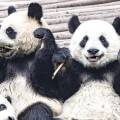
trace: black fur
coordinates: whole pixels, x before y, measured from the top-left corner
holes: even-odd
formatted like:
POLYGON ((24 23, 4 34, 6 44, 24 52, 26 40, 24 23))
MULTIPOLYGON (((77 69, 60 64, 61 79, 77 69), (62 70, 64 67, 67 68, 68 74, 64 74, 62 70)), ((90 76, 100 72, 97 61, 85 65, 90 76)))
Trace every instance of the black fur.
POLYGON ((42 28, 39 28, 34 31, 35 38, 36 37, 42 39, 43 45, 44 43, 44 48, 42 50, 38 50, 38 52, 36 54, 35 58, 33 62, 33 66, 32 64, 30 72, 30 76, 31 82, 30 80, 31 85, 35 91, 44 96, 53 97, 51 98, 56 98, 58 95, 57 90, 55 90, 57 86, 54 85, 54 82, 52 82, 52 77, 51 77, 54 71, 54 67, 52 63, 52 57, 54 52, 57 51, 57 46, 54 40, 54 37, 50 31, 50 30, 42 28))
POLYGON ((89 39, 89 38, 86 34, 86 37, 85 35, 80 43, 80 47, 84 48, 86 44, 89 39))
POLYGON ((7 60, 3 58, 0 58, 0 67, 1 65, 0 70, 0 83, 4 81, 6 74, 7 68, 6 70, 7 66, 7 60))
POLYGON ((42 41, 44 44, 44 48, 49 49, 51 51, 57 50, 57 46, 55 42, 54 36, 53 35, 49 29, 39 28, 34 31, 34 36, 37 38, 42 39, 42 41), (43 40, 44 40, 44 41, 43 42, 43 40))
POLYGON ((101 42, 104 47, 108 48, 109 44, 105 37, 103 36, 105 35, 101 35, 99 38, 101 42))
POLYGON ((80 22, 78 16, 74 15, 74 17, 73 15, 71 19, 70 19, 68 24, 69 32, 73 34, 77 28, 80 24, 80 22))
POLYGON ((54 40, 54 38, 52 34, 51 36, 50 34, 49 39, 45 39, 48 37, 42 35, 42 33, 46 33, 47 32, 49 33, 51 31, 47 30, 46 32, 44 31, 45 29, 43 28, 39 28, 41 29, 37 29, 34 33, 36 37, 43 37, 44 46, 44 48, 36 53, 36 56, 33 62, 33 64, 31 68, 30 77, 31 81, 31 85, 34 89, 35 91, 44 96, 47 96, 51 98, 56 98, 60 100, 60 99, 64 101, 66 99, 71 95, 73 94, 73 90, 75 86, 73 88, 70 86, 72 82, 70 81, 58 79, 52 80, 52 76, 55 70, 54 67, 55 62, 54 60, 59 58, 61 58, 57 56, 60 56, 64 58, 62 59, 69 59, 67 58, 71 55, 67 52, 67 49, 63 48, 64 49, 56 48, 56 46, 57 46, 54 40), (69 90, 68 92, 65 90, 69 90), (48 44, 46 45, 46 42, 48 44), (43 30, 42 32, 40 31, 43 30))
POLYGON ((42 103, 36 103, 32 105, 27 108, 21 113, 19 114, 18 119, 19 120, 54 120, 53 117, 53 115, 51 109, 46 105, 42 103))
POLYGON ((116 77, 115 75, 115 78, 113 82, 113 87, 116 93, 120 96, 120 75, 119 73, 116 77))
POLYGON ((8 15, 12 14, 12 13, 16 12, 16 8, 13 6, 9 6, 8 11, 8 15))
POLYGON ((62 48, 61 48, 56 52, 53 54, 52 61, 54 65, 57 64, 61 63, 59 64, 64 63, 69 60, 70 60, 71 56, 69 49, 68 49, 64 47, 62 48))
POLYGON ((116 17, 113 22, 113 24, 112 24, 118 34, 120 35, 120 18, 118 17, 116 17))
POLYGON ((35 18, 39 23, 41 19, 41 18, 43 15, 42 6, 41 6, 37 3, 31 3, 28 8, 28 16, 32 18, 35 18))
POLYGON ((57 90, 54 89, 57 89, 57 85, 56 87, 54 83, 52 80, 52 75, 54 71, 54 66, 52 64, 52 60, 51 62, 52 56, 53 53, 51 51, 44 49, 43 49, 41 50, 37 53, 35 58, 33 62, 33 64, 30 71, 31 75, 30 73, 31 85, 36 92, 44 96, 47 96, 52 98, 56 98, 58 95, 58 94, 57 90))

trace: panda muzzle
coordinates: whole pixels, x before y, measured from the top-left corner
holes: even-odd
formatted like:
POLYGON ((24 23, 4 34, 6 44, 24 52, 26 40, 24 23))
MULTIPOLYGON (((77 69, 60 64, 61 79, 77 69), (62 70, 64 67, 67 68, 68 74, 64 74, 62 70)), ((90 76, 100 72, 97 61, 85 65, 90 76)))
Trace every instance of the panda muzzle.
POLYGON ((14 46, 16 45, 10 44, 4 44, 6 43, 2 44, 0 42, 0 57, 10 58, 14 56, 15 55, 17 51, 17 47, 14 46))
POLYGON ((13 51, 13 46, 9 45, 0 45, 0 53, 6 53, 11 51, 12 49, 13 51))

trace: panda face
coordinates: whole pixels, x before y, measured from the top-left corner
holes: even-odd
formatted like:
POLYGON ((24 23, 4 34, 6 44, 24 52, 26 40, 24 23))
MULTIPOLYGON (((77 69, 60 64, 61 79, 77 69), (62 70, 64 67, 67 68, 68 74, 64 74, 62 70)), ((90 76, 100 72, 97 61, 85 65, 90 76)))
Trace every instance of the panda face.
POLYGON ((71 38, 70 50, 73 58, 84 65, 84 66, 91 67, 99 67, 104 65, 108 63, 117 59, 117 57, 120 47, 120 42, 119 37, 114 28, 112 25, 104 21, 98 20, 90 20, 83 23, 78 27, 73 35, 72 40, 71 38))
POLYGON ((12 106, 7 99, 0 95, 0 120, 16 120, 15 112, 12 106))
POLYGON ((33 32, 36 29, 41 26, 42 27, 47 27, 47 25, 43 18, 40 18, 43 16, 38 16, 37 13, 42 14, 40 10, 41 10, 41 6, 40 5, 36 3, 31 3, 28 9, 28 11, 25 11, 15 12, 11 14, 6 18, 4 20, 1 24, 0 33, 0 56, 5 57, 11 57, 17 54, 29 54, 34 51, 40 46, 41 42, 41 41, 34 37, 33 32), (38 20, 39 18, 39 22, 38 20), (34 12, 31 12, 32 11, 34 12))

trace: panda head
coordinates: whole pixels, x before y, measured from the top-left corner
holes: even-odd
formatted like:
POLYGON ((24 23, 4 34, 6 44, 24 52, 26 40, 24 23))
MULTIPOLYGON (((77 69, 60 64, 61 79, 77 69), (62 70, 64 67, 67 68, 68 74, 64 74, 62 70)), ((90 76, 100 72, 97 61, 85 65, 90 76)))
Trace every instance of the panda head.
POLYGON ((73 58, 74 59, 79 62, 83 64, 86 67, 100 67, 105 65, 113 61, 117 60, 118 53, 120 49, 120 37, 119 39, 120 31, 120 19, 118 18, 115 19, 113 23, 114 24, 111 24, 105 21, 99 20, 91 20, 81 23, 79 21, 77 16, 74 16, 70 19, 69 24, 69 31, 72 33, 74 33, 71 40, 70 47, 71 54, 73 58))
POLYGON ((16 117, 14 109, 11 104, 7 99, 0 95, 0 120, 16 120, 16 117))
POLYGON ((42 7, 37 3, 31 3, 29 6, 27 11, 17 11, 17 13, 15 8, 11 6, 8 8, 8 12, 9 16, 5 18, 1 24, 0 33, 0 55, 1 57, 5 57, 9 58, 9 57, 21 54, 25 54, 27 55, 33 52, 38 48, 40 47, 41 41, 38 39, 34 37, 33 32, 36 28, 41 27, 48 27, 46 22, 45 21, 42 17, 43 17, 42 7))

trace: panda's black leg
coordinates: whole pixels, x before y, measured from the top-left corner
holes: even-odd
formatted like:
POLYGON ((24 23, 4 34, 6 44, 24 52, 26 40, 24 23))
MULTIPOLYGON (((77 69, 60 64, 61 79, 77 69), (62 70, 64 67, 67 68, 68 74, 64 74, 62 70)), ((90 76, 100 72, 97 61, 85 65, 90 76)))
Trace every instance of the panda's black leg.
POLYGON ((34 33, 35 37, 42 39, 44 46, 43 48, 38 50, 36 53, 35 57, 33 61, 33 63, 30 69, 30 79, 31 85, 36 92, 44 96, 46 96, 52 98, 56 98, 58 93, 57 94, 58 90, 57 92, 57 87, 54 82, 53 80, 52 82, 52 76, 54 71, 54 67, 52 63, 52 57, 55 51, 57 51, 57 45, 56 45, 54 37, 50 30, 43 28, 38 28, 34 33))
MULTIPOLYGON (((32 84, 31 85, 35 91, 41 95, 46 96, 51 98, 60 99, 64 99, 60 97, 63 96, 65 96, 65 94, 64 90, 62 86, 63 86, 64 83, 65 89, 71 89, 70 85, 70 83, 72 87, 72 85, 69 81, 69 83, 64 80, 63 77, 57 78, 53 80, 52 79, 53 74, 55 70, 55 66, 56 67, 61 63, 63 63, 71 57, 69 50, 66 48, 57 48, 54 37, 50 30, 43 28, 38 28, 38 29, 34 31, 34 33, 35 37, 39 38, 43 40, 44 46, 42 49, 38 50, 32 65, 30 75, 30 79, 32 84), (60 91, 61 87, 62 88, 63 93, 60 91), (62 85, 61 83, 62 81, 62 85)), ((70 93, 72 92, 68 93, 66 94, 72 94, 70 93)), ((69 74, 68 77, 69 79, 69 74)), ((72 79, 71 81, 73 81, 72 79)))
POLYGON ((118 75, 116 75, 113 82, 113 87, 116 93, 120 96, 120 74, 118 75))
POLYGON ((3 58, 0 58, 0 83, 4 81, 6 73, 7 65, 7 60, 3 58))
POLYGON ((37 53, 32 65, 30 69, 30 80, 32 88, 36 91, 34 92, 36 92, 44 96, 46 96, 52 98, 56 98, 57 96, 56 97, 57 93, 57 87, 52 79, 52 76, 54 71, 54 67, 52 63, 52 57, 51 52, 45 49, 41 49, 43 50, 38 51, 38 53, 37 53))
POLYGON ((50 108, 46 105, 42 103, 36 103, 32 105, 27 108, 21 113, 18 115, 18 120, 54 120, 52 112, 50 108))
MULTIPOLYGON (((53 72, 54 74, 56 64, 59 65, 57 64, 63 63, 71 57, 70 54, 69 50, 66 48, 57 48, 54 37, 50 30, 43 28, 38 28, 34 33, 35 37, 39 38, 43 40, 44 46, 43 48, 37 51, 35 58, 32 65, 30 69, 30 79, 31 85, 35 91, 41 95, 46 96, 51 98, 60 99, 61 99, 61 95, 60 88, 62 88, 61 80, 62 81, 63 81, 64 86, 66 86, 65 88, 67 89, 67 85, 69 90, 69 84, 68 82, 64 82, 64 78, 63 80, 60 76, 60 79, 52 80, 53 72)), ((64 94, 64 90, 63 88, 63 92, 64 94)))

